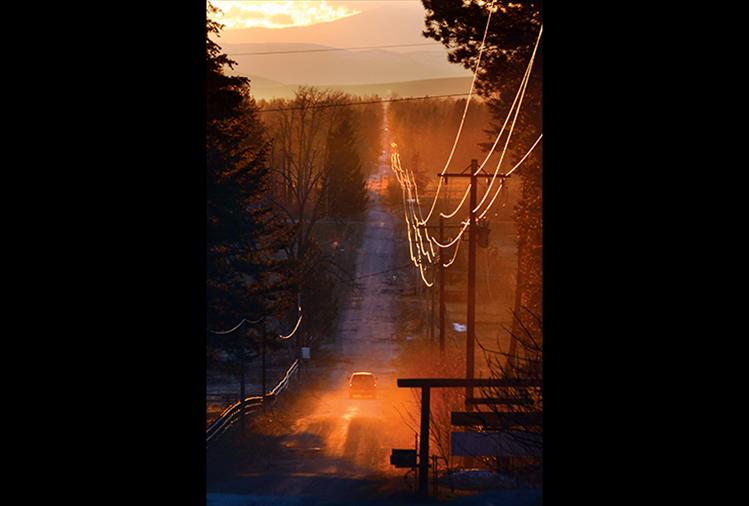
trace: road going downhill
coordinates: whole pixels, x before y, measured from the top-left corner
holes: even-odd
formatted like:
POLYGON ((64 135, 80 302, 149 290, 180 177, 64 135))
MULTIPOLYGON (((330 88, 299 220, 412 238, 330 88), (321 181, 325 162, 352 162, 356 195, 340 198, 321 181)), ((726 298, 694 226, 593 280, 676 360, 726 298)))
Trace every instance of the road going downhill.
MULTIPOLYGON (((397 372, 391 362, 397 355, 395 292, 399 289, 393 284, 393 273, 367 275, 395 269, 395 248, 404 246, 396 243, 396 227, 401 226, 380 204, 378 193, 386 187, 390 171, 388 156, 384 152, 378 170, 369 178, 370 202, 357 262, 357 283, 350 300, 344 301, 337 338, 319 352, 335 358, 323 369, 308 369, 302 385, 295 385, 297 400, 294 414, 277 415, 285 421, 269 445, 247 443, 254 447, 240 449, 248 454, 254 453, 251 463, 235 467, 229 472, 208 478, 208 504, 377 504, 408 499, 412 481, 404 481, 402 469, 395 470, 388 462, 391 448, 414 448, 414 433, 405 422, 407 406, 414 406, 411 391, 396 388, 397 372), (348 399, 348 377, 354 371, 372 371, 377 375, 377 399, 348 399), (313 372, 322 379, 315 384, 308 382, 313 372)), ((277 410, 284 411, 282 399, 277 410)))

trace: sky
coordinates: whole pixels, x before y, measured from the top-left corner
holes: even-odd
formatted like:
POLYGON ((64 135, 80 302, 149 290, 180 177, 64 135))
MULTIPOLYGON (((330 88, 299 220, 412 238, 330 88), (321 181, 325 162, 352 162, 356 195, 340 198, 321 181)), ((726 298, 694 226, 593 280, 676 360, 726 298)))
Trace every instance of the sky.
MULTIPOLYGON (((252 78, 255 94, 262 97, 287 95, 298 85, 333 86, 410 82, 428 79, 463 78, 472 74, 460 66, 447 62, 447 50, 439 43, 423 36, 425 13, 421 0, 211 0, 212 4, 223 12, 210 17, 225 26, 216 41, 237 64, 230 72, 252 78), (347 49, 339 52, 312 52, 293 54, 276 54, 291 51, 315 51, 321 47, 347 49)), ((452 92, 452 88, 445 91, 441 83, 435 89, 425 91, 435 94, 452 92)), ((368 89, 345 91, 364 94, 382 92, 368 89)))
POLYGON ((216 18, 229 29, 253 28, 257 27, 279 29, 300 26, 306 26, 333 21, 378 8, 394 8, 409 4, 422 6, 420 0, 214 0, 212 4, 224 12, 216 18))

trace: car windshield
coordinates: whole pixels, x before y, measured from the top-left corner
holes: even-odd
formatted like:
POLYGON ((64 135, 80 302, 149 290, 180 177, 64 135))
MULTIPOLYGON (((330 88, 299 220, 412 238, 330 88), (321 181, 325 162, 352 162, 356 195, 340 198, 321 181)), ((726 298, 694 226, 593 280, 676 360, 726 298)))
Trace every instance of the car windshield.
POLYGON ((369 375, 354 375, 352 379, 352 384, 358 386, 370 386, 374 384, 374 380, 373 376, 369 375))

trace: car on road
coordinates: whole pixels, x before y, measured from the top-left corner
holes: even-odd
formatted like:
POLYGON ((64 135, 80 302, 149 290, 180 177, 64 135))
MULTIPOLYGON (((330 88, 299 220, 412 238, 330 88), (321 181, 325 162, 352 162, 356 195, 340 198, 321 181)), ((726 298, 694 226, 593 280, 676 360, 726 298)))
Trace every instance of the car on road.
POLYGON ((355 396, 364 397, 376 398, 376 376, 371 372, 362 371, 358 372, 354 372, 349 379, 349 398, 354 398, 355 396))

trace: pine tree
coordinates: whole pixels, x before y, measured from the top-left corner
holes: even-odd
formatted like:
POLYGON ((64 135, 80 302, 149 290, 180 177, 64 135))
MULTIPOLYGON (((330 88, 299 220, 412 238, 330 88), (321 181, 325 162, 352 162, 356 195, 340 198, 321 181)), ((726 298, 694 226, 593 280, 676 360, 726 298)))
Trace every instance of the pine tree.
MULTIPOLYGON (((210 329, 228 329, 244 318, 253 319, 278 314, 293 304, 293 283, 284 272, 292 272, 281 249, 288 243, 289 227, 273 214, 270 203, 265 198, 269 174, 267 159, 270 145, 264 136, 264 127, 257 117, 257 108, 249 93, 249 79, 224 75, 223 68, 234 64, 210 38, 211 34, 218 35, 221 25, 207 19, 207 119, 206 142, 207 168, 206 172, 207 210, 207 322, 210 329)), ((257 349, 257 342, 247 343, 244 330, 224 337, 213 336, 210 343, 234 355, 235 359, 246 350, 248 345, 257 349)), ((209 12, 216 11, 209 4, 209 12)))
POLYGON ((332 130, 328 140, 328 159, 327 163, 328 177, 328 186, 327 201, 329 214, 336 217, 349 217, 365 211, 368 200, 366 184, 356 146, 356 135, 349 119, 345 118, 332 130))

